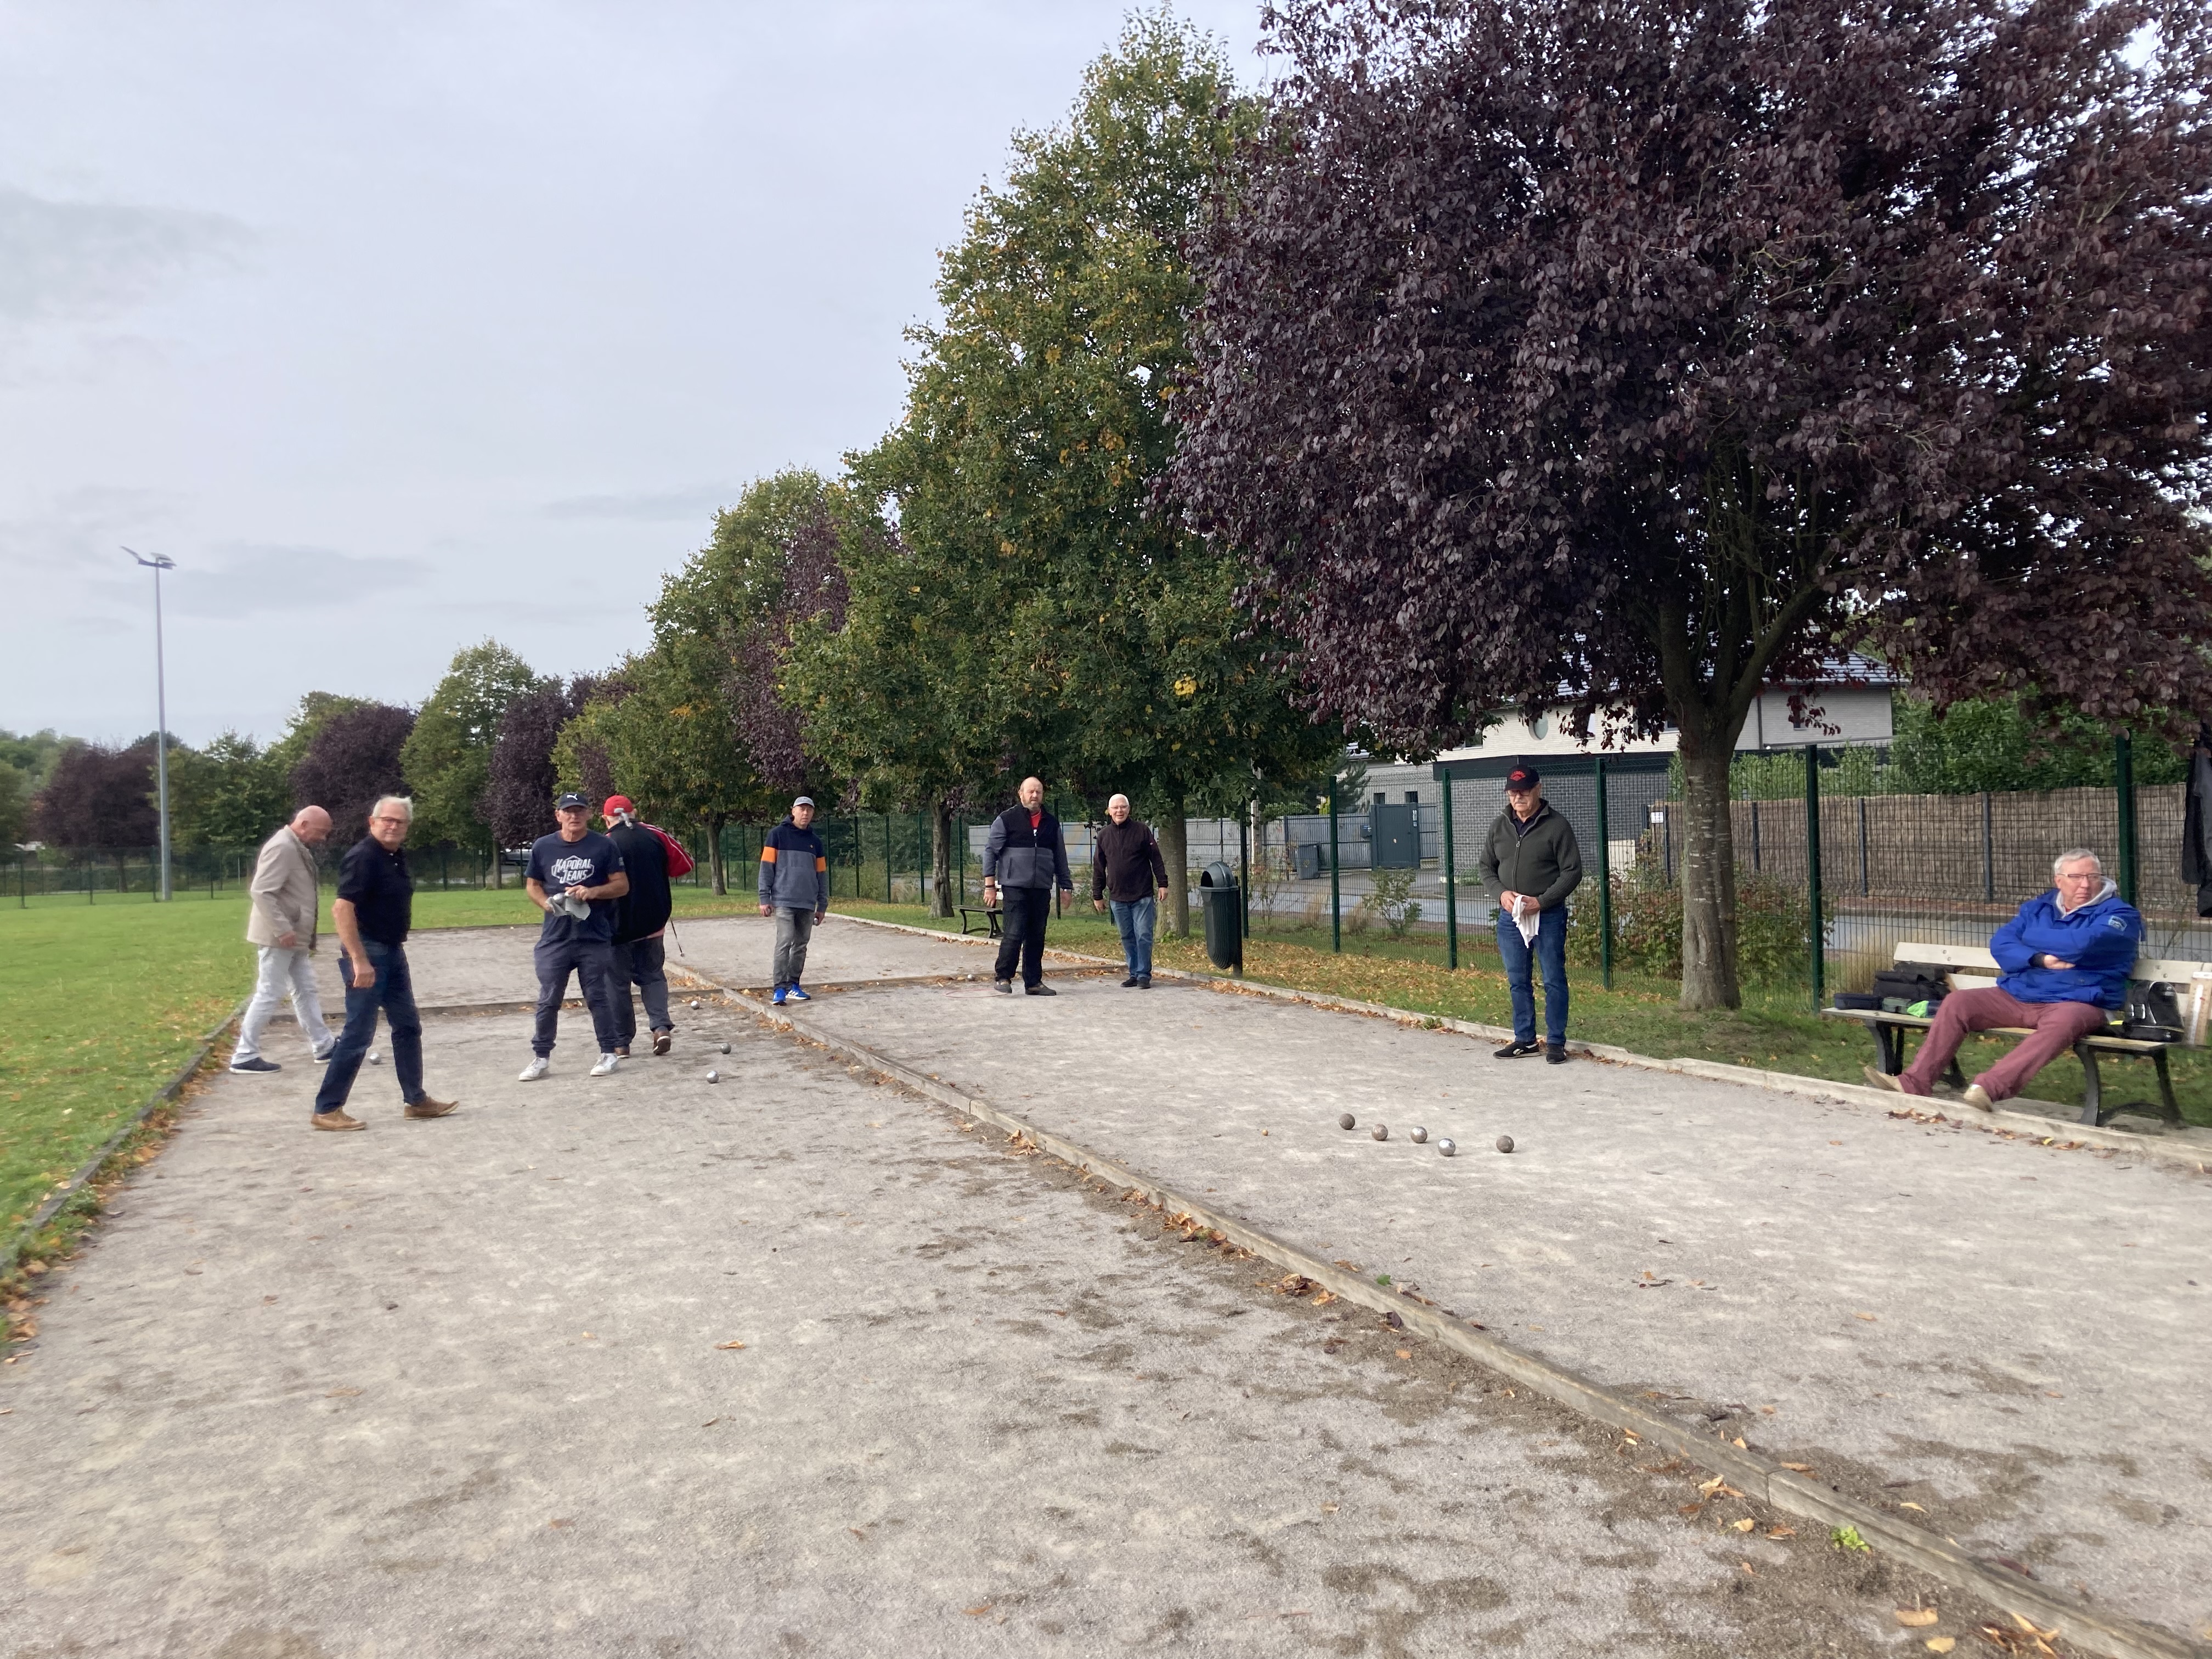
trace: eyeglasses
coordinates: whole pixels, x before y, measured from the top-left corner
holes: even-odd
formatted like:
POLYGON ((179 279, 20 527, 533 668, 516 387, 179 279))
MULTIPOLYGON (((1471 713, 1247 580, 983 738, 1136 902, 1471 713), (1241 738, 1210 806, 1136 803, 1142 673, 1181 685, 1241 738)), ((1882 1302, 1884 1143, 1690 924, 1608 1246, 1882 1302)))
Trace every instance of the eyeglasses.
POLYGON ((405 817, 388 815, 374 815, 371 821, 375 823, 404 825, 410 821, 405 817))

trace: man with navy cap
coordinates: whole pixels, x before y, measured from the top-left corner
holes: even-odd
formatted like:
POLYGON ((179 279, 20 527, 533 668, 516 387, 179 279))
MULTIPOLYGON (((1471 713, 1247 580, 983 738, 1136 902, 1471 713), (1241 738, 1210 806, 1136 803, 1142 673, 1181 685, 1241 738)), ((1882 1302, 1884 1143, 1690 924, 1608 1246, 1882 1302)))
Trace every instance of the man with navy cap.
POLYGON ((830 898, 826 846, 811 826, 816 809, 812 798, 802 794, 795 799, 790 814, 764 838, 759 874, 758 901, 761 915, 776 919, 772 1000, 776 1005, 811 1000, 801 986, 811 931, 825 918, 830 898))
POLYGON ((562 793, 555 805, 559 830, 534 842, 526 872, 526 890, 544 914, 544 926, 533 952, 539 989, 532 1042, 533 1059, 520 1074, 520 1081, 535 1081, 548 1073, 562 1005, 572 971, 579 979, 600 1051, 591 1076, 611 1075, 618 1066, 619 1024, 613 1003, 614 974, 613 947, 616 902, 630 890, 620 850, 610 838, 590 830, 591 809, 581 794, 562 793))
POLYGON ((1572 825, 1543 800, 1539 773, 1524 763, 1509 773, 1504 780, 1508 807, 1492 825, 1480 860, 1485 885, 1498 907, 1496 925, 1498 950, 1510 982, 1514 1026, 1513 1041, 1494 1053, 1498 1059, 1514 1059, 1537 1053, 1533 969, 1540 969, 1545 994, 1546 1059, 1551 1064, 1565 1063, 1569 999, 1565 967, 1568 896, 1579 884, 1583 872, 1572 825))

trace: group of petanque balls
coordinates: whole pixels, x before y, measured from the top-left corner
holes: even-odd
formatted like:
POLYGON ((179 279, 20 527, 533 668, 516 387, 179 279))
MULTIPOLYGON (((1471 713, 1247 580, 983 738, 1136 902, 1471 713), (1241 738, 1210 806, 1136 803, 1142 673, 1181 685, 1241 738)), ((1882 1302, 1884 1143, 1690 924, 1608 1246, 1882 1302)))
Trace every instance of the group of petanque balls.
MULTIPOLYGON (((1457 1149, 1455 1141, 1447 1137, 1438 1139, 1436 1144, 1438 1154, 1448 1158, 1455 1156, 1457 1149)), ((1494 1145, 1499 1153, 1511 1153, 1514 1149, 1514 1142, 1510 1135, 1500 1135, 1494 1145)), ((1409 1133, 1409 1139, 1416 1144, 1425 1144, 1429 1139, 1425 1127, 1416 1126, 1409 1133)), ((1348 1131, 1357 1127, 1357 1120, 1352 1113, 1344 1113, 1338 1119, 1340 1128, 1348 1131)), ((1370 1131, 1373 1139, 1378 1141, 1389 1140, 1389 1133, 1387 1125, 1376 1124, 1370 1131)))

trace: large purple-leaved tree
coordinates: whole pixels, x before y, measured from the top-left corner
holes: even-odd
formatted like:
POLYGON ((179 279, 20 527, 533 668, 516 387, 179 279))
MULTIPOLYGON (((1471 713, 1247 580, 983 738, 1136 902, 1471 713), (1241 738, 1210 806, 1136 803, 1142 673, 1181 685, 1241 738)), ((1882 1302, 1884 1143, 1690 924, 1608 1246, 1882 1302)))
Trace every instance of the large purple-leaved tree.
POLYGON ((2002 692, 2119 726, 2207 704, 2212 597, 2203 524, 2212 394, 2211 13, 2200 5, 1947 0, 1904 9, 1851 0, 1555 0, 1540 7, 1491 0, 1293 0, 1270 11, 1270 41, 1288 62, 1273 112, 1196 258, 1210 293, 1173 485, 1193 523, 1255 559, 1254 602, 1297 641, 1315 702, 1417 754, 1467 738, 1503 708, 1570 702, 1587 730, 1680 730, 1687 799, 1683 1006, 1738 1003, 1728 761, 1753 698, 1845 649, 1881 653, 1939 702, 2002 692))
POLYGON ((513 698, 507 704, 489 758, 487 786, 478 806, 479 817, 491 828, 499 848, 523 847, 555 830, 554 804, 558 793, 554 748, 563 727, 582 710, 592 694, 595 681, 579 675, 565 687, 556 678, 513 698))
POLYGON ((312 804, 324 807, 333 819, 333 845, 341 851, 368 834, 368 814, 379 797, 406 793, 401 754, 416 721, 409 708, 370 702, 332 714, 317 729, 302 757, 292 768, 290 781, 295 808, 312 804))
POLYGON ((71 744, 57 757, 48 781, 32 803, 31 821, 33 833, 47 843, 70 849, 109 848, 136 849, 152 845, 158 838, 158 815, 155 802, 155 740, 149 737, 124 749, 90 744, 71 744))

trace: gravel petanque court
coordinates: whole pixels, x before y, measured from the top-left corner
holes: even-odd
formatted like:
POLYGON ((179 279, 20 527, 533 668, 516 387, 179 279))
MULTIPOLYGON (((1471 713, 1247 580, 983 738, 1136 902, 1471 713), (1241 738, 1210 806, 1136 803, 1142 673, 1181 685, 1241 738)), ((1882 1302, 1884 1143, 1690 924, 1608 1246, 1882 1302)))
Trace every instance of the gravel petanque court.
MULTIPOLYGON (((563 1043, 547 1081, 518 1084, 529 1020, 518 1012, 434 1012, 425 1024, 430 1085, 464 1103, 447 1120, 403 1121, 388 1067, 364 1070, 356 1098, 367 1134, 313 1136, 305 1121, 316 1073, 283 1030, 276 1078, 216 1074, 78 1258, 40 1279, 40 1334, 0 1378, 0 1656, 281 1656, 1092 1653, 1103 1644, 1145 1652, 1724 1656, 1899 1652, 1998 1615, 1905 1570, 1700 1484, 1704 1478, 1350 1307, 1283 1294, 1279 1268, 1212 1246, 1066 1170, 713 1000, 679 1011, 677 1051, 591 1080, 588 1040, 563 1043), (1894 1614, 1925 1599, 1940 1622, 1906 1631, 1894 1614)), ((996 999, 987 984, 896 984, 825 996, 807 1012, 903 1046, 1141 1164, 1150 1155, 1266 1221, 1435 1289, 1457 1268, 1455 1212, 1557 1178, 1556 1118, 1504 1159, 1441 1103, 1427 1127, 1462 1128, 1456 1188, 1429 1187, 1432 1149, 1342 1135, 1333 1121, 1442 1048, 1430 1034, 1183 988, 1124 996, 1071 975, 1054 1001, 996 999), (1240 1113, 1259 1151, 1231 1157, 1206 1124, 1240 1113), (1189 1086, 1152 1098, 1146 1079, 1182 1054, 1189 1086)), ((2070 1530, 2100 1493, 2148 1491, 2154 1475, 2068 1452, 1989 1468, 1972 1496, 1948 1495, 1955 1449, 1889 1449, 1940 1525, 1989 1513, 2018 1553, 2062 1547, 2098 1575, 2100 1603, 2140 1614, 2101 1576, 2124 1543, 2154 1532, 2171 1578, 2190 1569, 2185 1519, 2085 1544, 2070 1530), (2053 1486, 2095 1486, 2069 1511, 2053 1486)), ((1613 1316, 1575 1261, 1601 1255, 1612 1196, 1538 1258, 1487 1252, 1578 1342, 1613 1316)), ((419 977, 471 1004, 528 969, 526 933, 420 937, 419 977)), ((1707 1323, 1712 1377, 1732 1375, 1763 1304, 1707 1323)), ((1717 1160, 1678 1234, 1712 1240, 1735 1176, 1717 1160)), ((1960 1393, 2027 1365, 2033 1345, 1927 1381, 1960 1393)), ((1842 1346, 1796 1363, 1884 1388, 1889 1375, 1842 1346)), ((1703 1376, 1677 1343, 1638 1374, 1703 1376)), ((856 980, 876 943, 830 927, 856 980)), ((1817 1379, 1774 1397, 1791 1425, 1817 1379)), ((1508 1308, 1486 1275, 1474 1285, 1493 1323, 1508 1308)), ((2170 1218, 2148 1202, 2131 1222, 2149 1240, 2170 1218)), ((2047 1422, 2014 1390, 2023 1443, 2047 1422)), ((2080 1181, 2139 1175, 2081 1160, 2080 1181)))
POLYGON ((1589 1060, 1496 1062, 1486 1044, 1450 1033, 1179 983, 1124 992, 1110 979, 1066 975, 1050 1002, 995 997, 985 985, 887 987, 822 1000, 803 1017, 1309 1248, 1410 1282, 1516 1346, 1717 1426, 2040 1579, 2202 1639, 2212 1638, 2212 1462, 2198 1430, 2205 1377, 2212 1375, 2212 1181, 2174 1164, 1889 1118, 1885 1110, 1589 1060))

